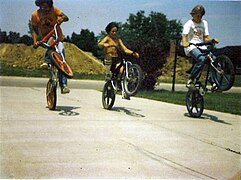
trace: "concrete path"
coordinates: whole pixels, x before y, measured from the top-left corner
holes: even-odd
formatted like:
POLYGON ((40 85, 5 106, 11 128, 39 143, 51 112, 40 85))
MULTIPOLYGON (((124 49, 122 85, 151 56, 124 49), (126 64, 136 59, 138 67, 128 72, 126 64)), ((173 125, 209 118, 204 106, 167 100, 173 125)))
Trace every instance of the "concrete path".
POLYGON ((1 97, 1 110, 0 123, 1 127, 0 142, 1 151, 0 160, 0 178, 76 178, 81 179, 88 178, 136 179, 231 179, 239 179, 241 170, 240 138, 241 120, 240 116, 206 110, 200 119, 193 119, 188 116, 185 106, 177 105, 132 97, 131 101, 124 100, 118 95, 112 111, 102 109, 101 98, 101 92, 93 89, 71 89, 71 94, 61 95, 58 89, 57 111, 50 111, 46 108, 45 89, 41 87, 18 87, 1 85, 0 89, 1 97))

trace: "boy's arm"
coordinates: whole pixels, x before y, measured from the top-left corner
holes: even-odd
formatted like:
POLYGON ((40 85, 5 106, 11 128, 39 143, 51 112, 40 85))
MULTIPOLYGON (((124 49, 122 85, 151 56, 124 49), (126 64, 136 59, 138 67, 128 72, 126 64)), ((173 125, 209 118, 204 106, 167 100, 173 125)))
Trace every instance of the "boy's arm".
POLYGON ((38 27, 37 12, 38 11, 34 11, 32 14, 31 19, 32 32, 31 33, 33 41, 33 48, 37 48, 38 46, 38 44, 37 44, 39 32, 37 31, 39 31, 38 27))
POLYGON ((108 37, 107 36, 105 37, 98 43, 98 47, 102 48, 105 47, 105 48, 109 47, 108 41, 108 37))
POLYGON ((185 33, 182 37, 182 43, 185 49, 186 48, 189 46, 188 38, 188 35, 186 34, 185 33))
POLYGON ((63 22, 65 22, 69 21, 69 19, 67 15, 65 15, 62 11, 61 14, 57 16, 57 23, 60 24, 63 22))
POLYGON ((124 44, 120 38, 119 41, 121 48, 125 53, 129 55, 133 55, 134 57, 139 58, 139 54, 138 53, 131 50, 127 48, 124 44))

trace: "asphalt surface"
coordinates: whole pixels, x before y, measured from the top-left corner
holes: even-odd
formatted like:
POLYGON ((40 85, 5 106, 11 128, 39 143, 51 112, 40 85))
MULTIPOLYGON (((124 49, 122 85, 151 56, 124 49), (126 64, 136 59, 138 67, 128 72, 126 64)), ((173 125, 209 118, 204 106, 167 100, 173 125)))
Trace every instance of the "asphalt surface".
MULTIPOLYGON (((0 76, 0 85, 2 86, 6 86, 25 87, 45 87, 48 79, 46 78, 30 78, 16 77, 0 76)), ((72 90, 72 88, 77 89, 92 89, 101 91, 103 89, 104 81, 92 80, 80 80, 70 79, 72 80, 68 80, 68 85, 72 90)), ((187 91, 185 84, 175 84, 173 88, 173 85, 169 83, 160 83, 154 88, 157 89, 162 89, 170 91, 172 91, 174 87, 174 91, 187 91)), ((241 93, 241 88, 239 87, 233 87, 229 90, 222 93, 224 93, 228 92, 237 93, 241 93)))
POLYGON ((177 105, 140 98, 132 97, 130 101, 121 99, 118 95, 113 109, 109 111, 102 108, 100 91, 103 86, 103 82, 70 80, 71 94, 62 95, 58 89, 57 109, 51 112, 46 108, 45 87, 47 79, 31 78, 1 77, 0 92, 1 96, 0 123, 1 127, 0 142, 0 178, 43 178, 68 179, 72 178, 85 179, 171 179, 240 179, 241 167, 241 156, 240 152, 241 136, 241 116, 205 110, 201 118, 195 119, 188 116, 185 106, 177 105))

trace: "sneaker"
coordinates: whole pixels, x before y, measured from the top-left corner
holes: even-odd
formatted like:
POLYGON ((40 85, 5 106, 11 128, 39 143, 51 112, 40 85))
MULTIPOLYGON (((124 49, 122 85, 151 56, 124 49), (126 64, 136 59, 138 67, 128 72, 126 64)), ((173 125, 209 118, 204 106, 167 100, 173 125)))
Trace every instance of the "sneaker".
POLYGON ((123 90, 122 92, 122 99, 130 100, 130 96, 128 96, 123 90))
POLYGON ((213 83, 211 89, 212 92, 217 90, 218 89, 216 83, 213 83))
POLYGON ((39 66, 43 69, 47 69, 48 68, 48 64, 45 62, 43 63, 39 66))
POLYGON ((222 92, 222 90, 218 89, 217 85, 215 84, 217 83, 213 83, 211 88, 211 92, 222 92))
POLYGON ((63 94, 70 93, 70 89, 66 86, 62 86, 64 87, 61 87, 61 94, 63 94))
POLYGON ((192 79, 189 79, 187 82, 186 87, 189 88, 195 88, 195 87, 194 83, 192 79))

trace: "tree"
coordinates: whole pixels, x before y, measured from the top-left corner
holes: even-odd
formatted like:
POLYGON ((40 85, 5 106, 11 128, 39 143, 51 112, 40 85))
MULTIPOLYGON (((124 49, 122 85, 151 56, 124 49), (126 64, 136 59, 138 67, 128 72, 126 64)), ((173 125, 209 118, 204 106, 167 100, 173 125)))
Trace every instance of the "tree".
POLYGON ((19 43, 21 43, 25 44, 29 46, 32 45, 33 40, 30 36, 26 35, 22 35, 24 36, 20 37, 19 43))
POLYGON ((91 32, 87 29, 82 29, 80 32, 80 34, 72 33, 71 40, 72 44, 73 43, 81 49, 85 51, 86 51, 94 53, 97 47, 97 39, 94 34, 95 33, 91 32))
POLYGON ((120 35, 124 41, 127 46, 131 49, 140 53, 141 59, 140 64, 143 70, 145 76, 143 83, 143 88, 149 90, 154 89, 157 79, 161 74, 161 69, 164 65, 166 63, 166 59, 169 53, 170 45, 170 40, 175 37, 180 35, 182 27, 181 23, 175 20, 169 21, 164 14, 157 12, 152 12, 146 17, 144 11, 140 11, 135 15, 131 13, 126 23, 122 25, 120 31, 120 35))
POLYGON ((30 20, 29 19, 28 24, 29 29, 28 33, 31 37, 32 35, 32 29, 33 31, 32 26, 32 21, 30 20))
POLYGON ((7 35, 6 31, 1 31, 1 28, 0 30, 0 43, 7 43, 8 41, 7 35))
POLYGON ((19 43, 20 41, 20 33, 10 31, 8 36, 7 36, 9 43, 14 43, 12 44, 16 43, 19 43))

